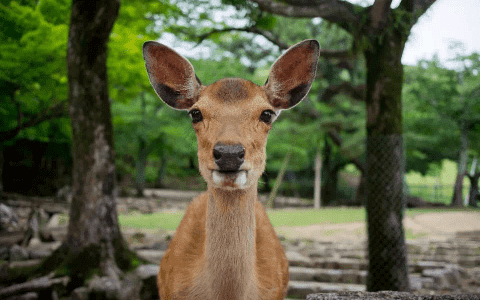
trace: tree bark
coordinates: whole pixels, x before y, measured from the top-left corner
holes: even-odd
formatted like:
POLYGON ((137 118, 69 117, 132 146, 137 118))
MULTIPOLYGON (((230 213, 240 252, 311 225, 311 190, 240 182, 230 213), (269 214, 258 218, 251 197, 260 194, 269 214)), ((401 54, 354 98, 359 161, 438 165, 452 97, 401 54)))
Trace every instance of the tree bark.
POLYGON ((132 267, 132 254, 121 236, 118 219, 114 194, 115 182, 115 174, 113 133, 108 92, 106 63, 108 38, 118 14, 120 4, 118 0, 89 1, 73 0, 68 44, 67 65, 69 88, 70 114, 72 126, 73 170, 72 201, 67 236, 62 246, 41 265, 45 272, 60 266, 57 272, 63 272, 72 277, 72 285, 81 285, 86 278, 91 275, 94 269, 98 269, 102 275, 118 279, 121 271, 132 267))
POLYGON ((405 33, 393 29, 391 33, 384 33, 381 39, 377 37, 371 40, 372 46, 364 52, 367 66, 367 89, 366 93, 367 115, 367 175, 366 179, 367 199, 366 204, 367 214, 369 263, 367 285, 367 291, 391 290, 398 291, 409 290, 405 239, 402 221, 405 204, 403 192, 404 164, 402 129, 402 114, 401 97, 403 78, 403 67, 401 63, 401 59, 406 39, 405 33))
POLYGON ((459 207, 463 206, 463 179, 466 172, 466 166, 468 155, 468 135, 467 137, 468 132, 465 130, 461 130, 461 134, 460 138, 461 142, 461 147, 459 153, 457 174, 455 182, 453 195, 452 198, 451 206, 455 206, 459 207))

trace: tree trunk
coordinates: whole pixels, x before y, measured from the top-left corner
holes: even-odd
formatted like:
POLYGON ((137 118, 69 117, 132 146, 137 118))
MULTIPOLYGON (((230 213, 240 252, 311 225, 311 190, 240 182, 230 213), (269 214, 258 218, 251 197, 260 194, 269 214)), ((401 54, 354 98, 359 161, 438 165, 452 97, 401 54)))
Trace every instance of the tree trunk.
POLYGON ((391 290, 398 291, 409 291, 409 282, 407 269, 406 248, 402 220, 405 205, 402 186, 404 174, 404 162, 402 128, 402 113, 401 98, 403 75, 403 68, 401 61, 406 35, 392 28, 392 32, 384 32, 382 37, 371 38, 371 45, 365 52, 367 67, 367 87, 366 96, 367 118, 367 172, 366 183, 367 199, 366 203, 367 215, 369 264, 367 284, 367 291, 391 290))
POLYGON ((119 0, 89 1, 74 0, 72 6, 67 58, 70 110, 72 126, 73 172, 72 199, 67 237, 62 246, 42 264, 43 270, 47 272, 60 266, 60 275, 63 271, 72 278, 71 285, 81 285, 95 268, 103 275, 118 279, 122 271, 132 267, 132 254, 121 236, 118 220, 114 194, 115 180, 114 148, 106 68, 107 44, 110 33, 118 14, 120 4, 119 0))
POLYGON ((261 178, 261 182, 263 183, 263 187, 261 191, 263 193, 270 193, 272 189, 269 183, 269 176, 266 170, 262 173, 261 178))
POLYGON ((468 206, 473 207, 477 207, 477 200, 478 202, 480 197, 479 186, 480 172, 479 172, 472 175, 467 175, 470 181, 470 186, 468 202, 468 206))
POLYGON ((4 158, 4 154, 2 146, 0 146, 0 193, 3 192, 3 172, 4 158))
POLYGON ((459 207, 463 206, 463 179, 466 172, 466 166, 468 155, 468 139, 466 130, 461 130, 461 137, 460 135, 461 142, 461 146, 459 154, 458 167, 457 174, 454 187, 454 192, 452 197, 452 201, 451 205, 459 207))
POLYGON ((366 176, 365 172, 362 171, 360 176, 360 180, 356 191, 355 200, 355 205, 363 206, 365 205, 366 195, 366 176))
POLYGON ((332 174, 333 159, 332 158, 333 154, 332 153, 332 147, 326 138, 325 141, 325 145, 323 151, 322 174, 323 181, 321 186, 322 204, 326 206, 334 202, 337 183, 336 179, 335 174, 332 174))
POLYGON ((278 174, 273 188, 268 198, 267 202, 265 206, 268 208, 270 208, 274 207, 274 201, 277 195, 278 190, 283 180, 284 174, 288 166, 288 163, 290 159, 292 151, 290 148, 284 159, 280 170, 278 174))
POLYGON ((163 188, 164 186, 164 178, 166 170, 167 157, 167 153, 166 155, 165 151, 161 158, 160 166, 158 171, 158 175, 155 186, 158 188, 163 188))
POLYGON ((138 144, 139 142, 139 150, 138 157, 136 163, 136 172, 137 170, 136 179, 136 186, 137 194, 136 192, 137 197, 143 197, 144 195, 145 183, 145 172, 147 156, 147 150, 146 143, 143 137, 139 137, 138 144))
MULTIPOLYGON (((136 172, 137 170, 136 179, 136 183, 137 197, 144 197, 145 181, 145 172, 147 157, 148 156, 146 142, 142 133, 138 138, 138 146, 139 144, 138 157, 136 163, 136 172)), ((145 127, 146 123, 146 105, 144 92, 142 92, 140 98, 141 98, 142 118, 142 131, 145 127)))
POLYGON ((315 172, 314 193, 314 209, 320 209, 321 205, 321 164, 322 162, 320 153, 318 149, 317 148, 315 163, 315 172))

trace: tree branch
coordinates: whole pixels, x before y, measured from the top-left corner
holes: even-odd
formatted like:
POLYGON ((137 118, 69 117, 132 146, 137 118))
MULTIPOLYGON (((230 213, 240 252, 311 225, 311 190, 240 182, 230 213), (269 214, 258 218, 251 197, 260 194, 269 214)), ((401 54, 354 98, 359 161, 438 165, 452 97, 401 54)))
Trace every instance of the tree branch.
MULTIPOLYGON (((328 130, 328 132, 329 136, 335 144, 340 148, 343 142, 343 141, 339 134, 337 130, 333 129, 328 130)), ((366 169, 365 165, 361 162, 360 161, 358 157, 354 158, 351 158, 350 161, 363 173, 364 173, 366 169)))
POLYGON ((364 101, 364 94, 366 89, 366 85, 362 85, 354 86, 348 82, 342 82, 341 84, 335 85, 331 85, 325 89, 321 96, 321 101, 326 103, 330 102, 333 97, 340 93, 347 95, 356 100, 360 101, 364 101))
POLYGON ((257 3, 260 9, 270 13, 289 17, 302 18, 310 18, 319 17, 333 23, 335 23, 347 31, 351 33, 360 25, 361 15, 364 8, 346 1, 336 0, 284 0, 284 4, 279 2, 275 2, 271 0, 250 0, 253 2, 257 3))
POLYGON ((9 130, 4 131, 0 131, 0 142, 6 141, 12 139, 22 130, 26 128, 33 127, 45 121, 65 116, 67 115, 67 101, 64 101, 46 109, 32 118, 26 121, 19 123, 16 127, 9 130))
MULTIPOLYGON (((289 49, 290 45, 284 42, 270 31, 262 30, 257 27, 253 26, 249 26, 247 27, 239 28, 231 27, 219 29, 214 29, 206 33, 199 36, 192 37, 198 39, 197 44, 198 45, 213 34, 217 33, 221 33, 233 31, 240 31, 253 33, 261 35, 269 41, 283 50, 289 49)), ((354 50, 336 50, 320 49, 320 57, 327 59, 338 59, 342 61, 336 65, 340 68, 352 69, 352 65, 346 61, 357 58, 354 50)))
POLYGON ((393 0, 375 0, 374 4, 372 5, 370 13, 370 17, 371 21, 370 26, 374 31, 380 30, 384 27, 388 20, 388 17, 390 13, 390 8, 392 1, 393 0))
POLYGON ((276 45, 282 50, 288 49, 290 45, 282 41, 276 36, 272 33, 268 31, 260 29, 255 26, 250 26, 246 27, 238 28, 234 27, 230 27, 219 29, 214 29, 206 33, 199 36, 193 37, 198 39, 197 45, 202 42, 213 34, 217 33, 221 33, 233 31, 240 31, 253 33, 261 35, 271 42, 276 45))
POLYGON ((339 59, 343 60, 352 59, 356 58, 356 54, 351 50, 335 50, 321 49, 320 52, 320 57, 326 58, 329 59, 339 59))
POLYGON ((410 24, 410 28, 412 28, 416 23, 421 16, 427 11, 429 7, 437 1, 435 0, 402 0, 398 7, 403 9, 412 14, 412 18, 410 24))

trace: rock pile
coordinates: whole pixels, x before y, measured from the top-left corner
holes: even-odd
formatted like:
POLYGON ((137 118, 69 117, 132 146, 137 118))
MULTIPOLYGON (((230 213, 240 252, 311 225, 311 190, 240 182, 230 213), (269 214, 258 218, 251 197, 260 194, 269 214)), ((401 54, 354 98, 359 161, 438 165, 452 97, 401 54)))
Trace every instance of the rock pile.
MULTIPOLYGON (((24 208, 12 209, 0 203, 0 215, 3 230, 0 235, 0 299, 55 299, 64 294, 69 278, 41 278, 27 286, 23 285, 6 286, 4 280, 9 271, 17 267, 35 266, 59 247, 66 234, 66 224, 62 224, 60 214, 45 210, 25 210, 24 208), (29 228, 30 232, 26 238, 25 228, 29 228)), ((290 283, 288 291, 288 298, 304 299, 307 295, 317 293, 351 293, 346 295, 365 295, 368 262, 365 243, 337 243, 308 240, 283 240, 290 266, 290 283)), ((446 241, 418 240, 407 241, 411 289, 418 294, 461 293, 480 293, 480 231, 460 234, 454 239, 446 241)), ((171 237, 165 232, 155 233, 132 230, 124 230, 125 239, 137 253, 152 264, 139 266, 136 270, 120 279, 94 276, 86 286, 75 289, 66 299, 158 299, 156 287, 156 275, 158 271, 158 265, 171 237)), ((185 201, 156 198, 119 198, 118 208, 120 213, 136 211, 143 213, 150 213, 157 210, 177 210, 185 207, 192 195, 187 195, 185 201)))

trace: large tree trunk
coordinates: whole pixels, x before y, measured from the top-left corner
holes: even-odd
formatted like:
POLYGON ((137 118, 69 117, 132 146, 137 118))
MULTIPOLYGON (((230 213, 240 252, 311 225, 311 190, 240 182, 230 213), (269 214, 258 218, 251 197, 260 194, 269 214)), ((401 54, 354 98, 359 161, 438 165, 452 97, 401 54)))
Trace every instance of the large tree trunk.
POLYGON ((459 206, 457 207, 463 206, 463 179, 466 172, 466 167, 468 155, 468 139, 466 130, 461 130, 461 137, 460 135, 461 143, 461 148, 459 152, 458 167, 457 174, 454 187, 454 191, 451 204, 453 206, 459 206))
POLYGON ((104 275, 118 279, 121 269, 130 269, 132 254, 121 236, 118 220, 114 194, 115 182, 114 148, 106 68, 107 44, 110 33, 118 14, 120 4, 119 0, 89 1, 74 0, 72 6, 67 58, 69 87, 70 115, 72 124, 73 172, 72 199, 67 237, 63 244, 43 265, 45 270, 63 266, 62 270, 72 277, 72 285, 80 285, 94 268, 104 275))
POLYGON ((404 163, 402 129, 402 113, 401 98, 403 75, 403 67, 401 63, 402 54, 406 37, 394 28, 391 33, 383 33, 383 39, 377 37, 371 41, 372 45, 365 52, 367 67, 367 90, 366 94, 367 116, 367 175, 366 179, 367 199, 366 204, 367 212, 369 266, 367 284, 367 290, 372 291, 387 290, 404 291, 409 290, 405 240, 402 222, 405 205, 402 186, 404 174, 404 163))

